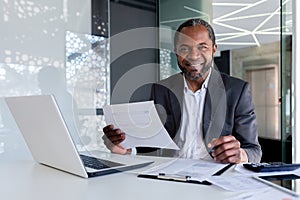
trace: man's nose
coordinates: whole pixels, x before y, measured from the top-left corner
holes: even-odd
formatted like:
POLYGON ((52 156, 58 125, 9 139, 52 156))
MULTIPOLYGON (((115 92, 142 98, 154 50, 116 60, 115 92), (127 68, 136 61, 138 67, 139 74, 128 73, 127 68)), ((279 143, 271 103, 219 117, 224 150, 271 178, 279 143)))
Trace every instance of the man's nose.
POLYGON ((201 52, 196 48, 192 48, 189 53, 188 55, 188 59, 195 60, 199 59, 199 58, 201 54, 201 52))

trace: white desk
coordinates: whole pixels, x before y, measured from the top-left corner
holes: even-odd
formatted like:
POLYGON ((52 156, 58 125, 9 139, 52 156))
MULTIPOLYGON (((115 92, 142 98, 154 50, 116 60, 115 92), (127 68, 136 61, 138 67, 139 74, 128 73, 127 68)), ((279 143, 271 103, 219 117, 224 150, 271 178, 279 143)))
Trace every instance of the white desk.
MULTIPOLYGON (((0 161, 0 199, 11 200, 56 200, 60 199, 71 200, 102 200, 112 199, 127 200, 141 199, 145 200, 166 199, 178 200, 193 199, 204 199, 215 200, 226 199, 231 197, 235 197, 237 193, 225 191, 213 185, 209 186, 203 185, 174 182, 137 178, 135 173, 131 172, 124 172, 87 179, 82 178, 45 166, 39 164, 33 161, 0 161)), ((161 162, 163 159, 157 157, 157 162, 161 162)), ((233 172, 228 171, 227 175, 233 172)))

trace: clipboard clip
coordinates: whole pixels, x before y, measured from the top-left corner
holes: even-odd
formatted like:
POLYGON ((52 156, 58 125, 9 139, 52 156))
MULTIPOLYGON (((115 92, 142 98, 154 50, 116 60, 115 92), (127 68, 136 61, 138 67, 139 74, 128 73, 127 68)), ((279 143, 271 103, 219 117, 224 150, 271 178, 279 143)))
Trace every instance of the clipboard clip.
POLYGON ((164 173, 159 173, 157 177, 157 179, 169 180, 180 181, 185 182, 189 182, 191 180, 191 176, 184 176, 172 175, 168 175, 164 173))

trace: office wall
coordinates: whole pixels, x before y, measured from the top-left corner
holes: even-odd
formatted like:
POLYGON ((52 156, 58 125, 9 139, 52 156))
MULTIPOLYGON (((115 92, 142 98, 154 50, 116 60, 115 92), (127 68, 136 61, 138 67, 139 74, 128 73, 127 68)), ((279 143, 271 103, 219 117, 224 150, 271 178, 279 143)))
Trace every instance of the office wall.
MULTIPOLYGON (((111 103, 121 103, 128 102, 134 93, 140 86, 147 85, 147 83, 156 82, 158 79, 158 46, 155 42, 157 39, 157 34, 155 28, 146 28, 149 27, 157 27, 156 13, 152 11, 140 9, 116 3, 117 2, 110 2, 110 12, 111 58, 111 92, 112 94, 111 103), (120 53, 120 48, 126 48, 124 52, 120 53)), ((148 92, 141 89, 139 93, 135 98, 140 100, 144 100, 148 99, 148 92)))

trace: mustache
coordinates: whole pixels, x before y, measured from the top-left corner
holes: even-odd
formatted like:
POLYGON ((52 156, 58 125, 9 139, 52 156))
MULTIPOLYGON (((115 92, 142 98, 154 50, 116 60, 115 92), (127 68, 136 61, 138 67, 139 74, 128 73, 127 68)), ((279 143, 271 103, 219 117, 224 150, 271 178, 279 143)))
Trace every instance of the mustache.
MULTIPOLYGON (((209 63, 205 65, 204 66, 201 70, 200 73, 198 73, 196 77, 192 78, 194 79, 197 79, 203 77, 210 69, 210 68, 214 67, 212 66, 212 62, 209 63)), ((178 62, 177 62, 179 67, 183 74, 188 75, 186 76, 191 77, 191 75, 186 68, 182 67, 180 63, 178 62)))
POLYGON ((197 65, 206 65, 207 61, 207 60, 204 56, 204 58, 197 60, 190 61, 189 59, 184 59, 183 63, 188 66, 197 65))

